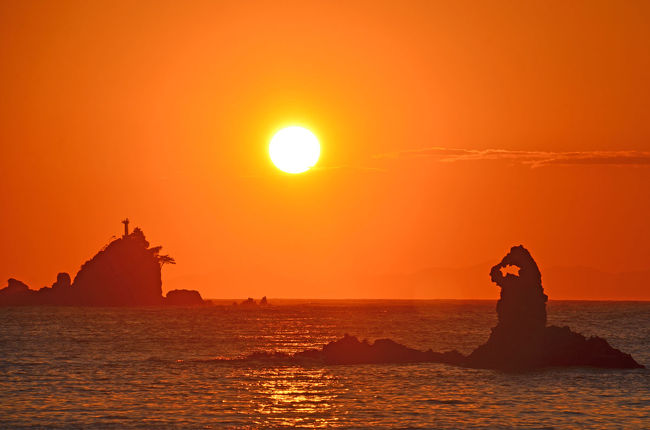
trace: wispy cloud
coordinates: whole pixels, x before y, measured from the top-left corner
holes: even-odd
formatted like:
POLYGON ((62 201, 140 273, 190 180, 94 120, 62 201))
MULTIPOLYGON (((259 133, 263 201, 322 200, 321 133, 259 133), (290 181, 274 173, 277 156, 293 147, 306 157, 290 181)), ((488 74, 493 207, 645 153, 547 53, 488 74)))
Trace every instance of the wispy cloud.
POLYGON ((646 151, 594 151, 572 152, 530 151, 523 151, 500 149, 491 149, 479 150, 439 147, 429 147, 420 149, 401 151, 374 155, 374 159, 399 158, 429 158, 441 162, 501 160, 524 164, 533 167, 541 167, 551 165, 605 165, 650 166, 650 152, 646 151))

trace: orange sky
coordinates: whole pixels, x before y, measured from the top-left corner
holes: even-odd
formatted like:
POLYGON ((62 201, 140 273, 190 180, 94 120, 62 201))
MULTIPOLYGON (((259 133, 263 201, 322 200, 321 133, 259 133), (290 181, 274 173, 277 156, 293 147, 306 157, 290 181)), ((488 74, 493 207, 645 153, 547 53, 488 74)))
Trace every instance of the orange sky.
MULTIPOLYGON (((525 244, 543 270, 558 266, 582 266, 610 272, 650 270, 650 1, 364 2, 4 1, 0 2, 0 204, 2 208, 0 278, 17 277, 35 288, 51 284, 60 270, 73 273, 120 229, 126 215, 179 263, 164 269, 164 289, 197 288, 207 297, 382 297, 405 298, 496 297, 498 290, 484 273, 470 294, 440 283, 415 289, 375 279, 434 268, 455 268, 497 263, 513 244, 525 244), (300 175, 284 175, 270 164, 265 146, 275 130, 289 124, 303 125, 314 131, 323 143, 319 169, 300 175)), ((588 282, 569 290, 544 282, 551 298, 594 298, 588 282)), ((650 281, 623 297, 614 290, 595 297, 650 299, 650 281)))

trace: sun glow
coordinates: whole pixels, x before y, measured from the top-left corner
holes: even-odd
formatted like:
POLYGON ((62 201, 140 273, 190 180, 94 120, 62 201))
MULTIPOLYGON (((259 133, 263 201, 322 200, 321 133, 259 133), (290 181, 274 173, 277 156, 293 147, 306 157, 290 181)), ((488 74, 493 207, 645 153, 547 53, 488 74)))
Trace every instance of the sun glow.
POLYGON ((290 126, 282 129, 275 134, 271 140, 269 146, 269 151, 270 157, 274 165, 279 169, 285 172, 294 174, 305 172, 315 165, 320 155, 320 145, 316 136, 310 131, 302 127, 294 126, 290 126))

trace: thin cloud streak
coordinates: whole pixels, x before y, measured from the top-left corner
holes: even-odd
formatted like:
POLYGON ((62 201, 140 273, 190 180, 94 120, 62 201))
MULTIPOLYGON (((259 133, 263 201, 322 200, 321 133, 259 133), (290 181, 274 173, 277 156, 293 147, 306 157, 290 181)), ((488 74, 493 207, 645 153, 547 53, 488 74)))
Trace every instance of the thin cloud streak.
POLYGON ((552 165, 607 165, 646 166, 650 165, 650 152, 644 151, 594 151, 572 152, 530 151, 523 151, 500 149, 474 150, 468 149, 437 147, 418 149, 373 155, 373 159, 422 158, 429 158, 441 162, 478 161, 496 161, 501 160, 524 164, 534 168, 552 165))

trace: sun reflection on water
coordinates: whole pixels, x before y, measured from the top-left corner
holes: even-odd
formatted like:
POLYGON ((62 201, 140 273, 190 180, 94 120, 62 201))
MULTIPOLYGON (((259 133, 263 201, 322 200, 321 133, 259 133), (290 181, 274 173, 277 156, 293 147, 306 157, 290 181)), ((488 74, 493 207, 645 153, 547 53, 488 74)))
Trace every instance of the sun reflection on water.
MULTIPOLYGON (((157 428, 401 428, 538 428, 645 428, 649 419, 648 369, 627 372, 589 369, 558 369, 515 375, 435 364, 334 366, 304 363, 300 366, 283 356, 249 356, 255 352, 294 352, 318 347, 349 332, 370 339, 389 337, 407 345, 438 350, 458 349, 466 353, 485 340, 496 321, 492 302, 435 302, 414 307, 397 304, 384 305, 278 306, 243 312, 220 308, 144 310, 140 309, 8 308, 0 312, 0 394, 0 428, 137 428, 147 425, 157 428)), ((644 364, 649 363, 648 303, 590 303, 552 302, 551 324, 573 326, 578 331, 611 339, 614 345, 630 352, 644 364)))
POLYGON ((325 369, 321 368, 306 368, 295 366, 287 366, 278 368, 258 369, 247 369, 241 376, 240 399, 244 398, 249 401, 251 410, 255 411, 257 418, 254 423, 261 426, 284 427, 336 427, 338 413, 335 406, 335 401, 338 396, 337 392, 341 389, 336 378, 325 369))

